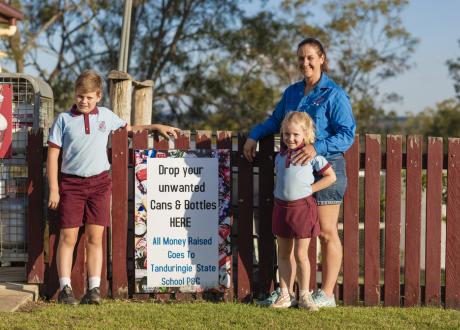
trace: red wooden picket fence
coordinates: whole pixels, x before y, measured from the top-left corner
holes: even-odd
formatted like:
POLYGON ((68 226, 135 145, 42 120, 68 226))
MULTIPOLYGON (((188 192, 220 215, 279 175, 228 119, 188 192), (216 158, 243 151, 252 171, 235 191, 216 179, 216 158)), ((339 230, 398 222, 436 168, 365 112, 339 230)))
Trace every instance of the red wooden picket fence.
MULTIPOLYGON (((449 137, 447 154, 443 154, 443 139, 428 137, 424 150, 422 136, 386 136, 386 151, 382 151, 381 136, 369 134, 364 137, 361 149, 358 136, 350 150, 346 153, 348 184, 343 207, 343 268, 336 290, 337 295, 344 305, 387 306, 410 306, 425 305, 460 309, 460 139, 449 137), (445 246, 441 245, 443 173, 447 173, 446 227, 445 246), (422 196, 426 176, 426 220, 425 241, 422 243, 422 196), (425 246, 425 268, 421 269, 422 245, 425 246), (404 248, 400 246, 402 225, 405 225, 404 248), (364 226, 364 240, 360 243, 360 227, 364 226), (441 264, 441 252, 445 252, 445 268, 441 264), (360 214, 360 198, 365 210, 360 214), (360 251, 364 251, 364 258, 360 258, 360 251), (382 197, 386 200, 382 209, 382 197)), ((232 164, 237 181, 234 191, 232 247, 234 257, 232 287, 221 299, 247 301, 265 296, 273 289, 276 276, 275 240, 271 232, 271 216, 274 181, 273 168, 275 139, 271 136, 261 140, 255 163, 248 163, 241 152, 246 138, 245 133, 234 136, 228 131, 217 132, 213 143, 211 131, 197 131, 192 141, 189 132, 185 132, 174 143, 174 149, 189 149, 194 142, 195 148, 209 149, 214 143, 217 148, 232 149, 232 144, 238 146, 232 153, 232 164)), ((112 200, 112 227, 105 237, 104 262, 101 290, 103 295, 115 298, 140 298, 153 297, 160 300, 174 299, 179 300, 199 299, 203 296, 182 293, 142 295, 134 293, 134 253, 133 212, 130 208, 128 186, 132 150, 149 148, 147 132, 134 133, 130 149, 126 130, 117 130, 112 136, 111 154, 113 187, 112 200)), ((48 211, 48 222, 44 214, 46 198, 43 176, 45 151, 42 145, 42 132, 34 131, 29 134, 28 147, 29 192, 28 217, 28 248, 29 260, 27 268, 28 282, 41 284, 42 293, 51 298, 56 297, 58 286, 55 256, 59 234, 56 225, 56 214, 48 211)), ((77 297, 84 295, 86 279, 84 242, 86 236, 81 230, 75 253, 72 275, 72 284, 77 297)), ((309 255, 312 269, 311 288, 316 288, 320 273, 320 266, 317 262, 317 246, 315 238, 310 245, 309 255)), ((169 149, 168 141, 154 141, 154 148, 161 150, 169 149)))

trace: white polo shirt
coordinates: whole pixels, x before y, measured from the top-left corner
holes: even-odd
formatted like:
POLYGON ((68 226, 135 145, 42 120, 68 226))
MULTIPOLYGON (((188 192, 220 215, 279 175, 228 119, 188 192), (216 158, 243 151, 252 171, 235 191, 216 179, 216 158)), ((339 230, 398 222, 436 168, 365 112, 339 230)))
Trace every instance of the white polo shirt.
POLYGON ((112 131, 127 125, 125 121, 120 118, 109 109, 102 107, 97 107, 87 114, 80 113, 75 105, 71 109, 71 110, 58 115, 51 128, 48 140, 49 147, 62 148, 62 159, 61 172, 84 177, 94 176, 110 169, 110 165, 108 161, 107 150, 108 136, 112 131))
POLYGON ((292 201, 312 195, 312 189, 311 185, 315 182, 314 172, 321 174, 331 166, 326 159, 322 156, 317 155, 305 165, 300 165, 290 164, 290 166, 286 166, 286 160, 287 154, 280 152, 275 159, 275 163, 276 183, 274 192, 274 196, 278 199, 286 201, 292 201))

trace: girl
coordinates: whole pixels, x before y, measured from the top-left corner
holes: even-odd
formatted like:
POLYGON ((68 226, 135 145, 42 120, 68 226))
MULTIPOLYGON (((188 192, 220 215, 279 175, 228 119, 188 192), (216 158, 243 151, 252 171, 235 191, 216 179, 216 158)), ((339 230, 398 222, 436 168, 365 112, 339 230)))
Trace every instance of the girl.
POLYGON ((314 156, 305 166, 291 164, 291 155, 305 146, 314 143, 315 137, 315 128, 311 118, 306 112, 290 112, 286 116, 281 125, 282 140, 287 148, 279 153, 275 160, 276 185, 274 192, 275 199, 273 212, 272 227, 273 234, 277 236, 279 251, 280 296, 271 307, 278 308, 286 308, 297 305, 293 292, 293 284, 291 279, 295 278, 293 266, 291 266, 290 258, 293 250, 296 263, 296 269, 298 284, 300 289, 298 305, 311 311, 317 311, 318 309, 309 290, 310 267, 308 256, 308 248, 311 237, 317 237, 320 231, 315 200, 312 194, 333 184, 336 179, 335 173, 325 158, 321 156, 314 156), (323 176, 315 183, 314 171, 323 176))

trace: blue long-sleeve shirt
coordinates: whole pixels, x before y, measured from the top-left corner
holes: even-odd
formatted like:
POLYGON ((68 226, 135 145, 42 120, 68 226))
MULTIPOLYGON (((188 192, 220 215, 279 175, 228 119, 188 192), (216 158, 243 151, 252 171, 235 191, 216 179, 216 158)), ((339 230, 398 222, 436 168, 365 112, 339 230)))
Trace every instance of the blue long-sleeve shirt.
POLYGON ((317 153, 326 157, 339 153, 343 153, 353 144, 356 126, 349 98, 345 91, 334 82, 323 72, 321 78, 315 87, 308 95, 304 96, 305 83, 304 79, 291 85, 285 90, 281 99, 270 117, 262 123, 255 126, 250 132, 249 137, 257 141, 268 135, 278 133, 280 129, 281 123, 287 113, 291 111, 302 111, 306 112, 311 116, 315 123, 316 129, 316 141, 313 145, 317 153))

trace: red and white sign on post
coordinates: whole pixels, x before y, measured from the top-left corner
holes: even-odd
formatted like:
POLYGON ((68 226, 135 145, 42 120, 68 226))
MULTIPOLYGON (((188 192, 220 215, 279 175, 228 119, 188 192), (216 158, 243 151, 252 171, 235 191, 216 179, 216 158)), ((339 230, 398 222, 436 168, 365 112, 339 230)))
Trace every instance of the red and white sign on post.
POLYGON ((12 86, 10 85, 0 84, 0 158, 11 158, 12 131, 12 86))

